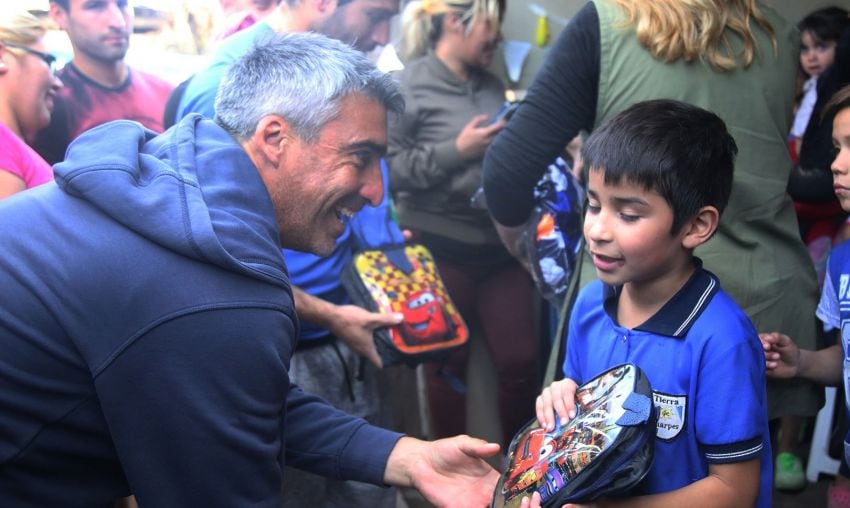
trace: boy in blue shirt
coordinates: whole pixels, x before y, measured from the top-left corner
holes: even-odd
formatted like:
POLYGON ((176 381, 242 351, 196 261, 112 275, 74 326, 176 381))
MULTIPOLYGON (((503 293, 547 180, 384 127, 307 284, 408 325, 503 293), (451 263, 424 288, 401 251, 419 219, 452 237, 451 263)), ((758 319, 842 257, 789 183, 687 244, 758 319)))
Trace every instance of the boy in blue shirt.
MULTIPOLYGON (((545 388, 536 403, 537 417, 543 428, 554 429, 556 416, 564 422, 575 415, 575 388, 611 367, 628 361, 643 369, 651 382, 658 418, 655 460, 636 497, 596 501, 600 506, 747 506, 770 507, 772 469, 767 418, 763 354, 756 331, 747 317, 694 255, 694 250, 713 236, 731 191, 734 161, 737 148, 723 121, 712 113, 678 101, 660 100, 637 103, 592 133, 582 150, 588 200, 583 233, 599 279, 583 288, 572 311, 563 370, 566 378, 545 388)), ((537 504, 537 494, 525 504, 537 504)))
MULTIPOLYGON (((817 351, 800 350, 788 336, 777 332, 761 334, 768 376, 779 378, 797 377, 836 386, 843 381, 845 390, 845 405, 850 409, 850 283, 850 241, 845 241, 833 249, 829 256, 822 294, 816 313, 818 318, 827 325, 840 331, 840 343, 817 351)), ((845 86, 833 95, 824 108, 823 118, 834 117, 832 123, 832 137, 835 150, 835 157, 831 165, 835 193, 843 210, 850 212, 850 86, 845 86)), ((844 438, 845 459, 850 462, 850 434, 844 438)))

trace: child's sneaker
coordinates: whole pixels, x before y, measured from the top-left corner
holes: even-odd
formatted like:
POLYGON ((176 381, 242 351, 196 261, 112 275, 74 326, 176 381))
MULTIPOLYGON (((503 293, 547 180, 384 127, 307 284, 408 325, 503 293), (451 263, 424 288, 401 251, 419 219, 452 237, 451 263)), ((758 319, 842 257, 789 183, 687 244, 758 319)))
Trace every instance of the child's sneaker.
POLYGON ((775 488, 779 490, 802 490, 806 485, 806 480, 801 460, 795 454, 788 452, 781 452, 776 456, 774 483, 775 488))

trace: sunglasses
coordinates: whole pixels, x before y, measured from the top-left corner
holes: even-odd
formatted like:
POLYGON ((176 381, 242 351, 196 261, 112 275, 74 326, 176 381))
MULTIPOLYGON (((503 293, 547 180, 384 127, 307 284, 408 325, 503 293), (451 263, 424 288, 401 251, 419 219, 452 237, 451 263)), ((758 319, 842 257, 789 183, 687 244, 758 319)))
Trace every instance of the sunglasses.
POLYGON ((56 63, 57 59, 54 55, 36 50, 25 46, 12 43, 4 43, 6 47, 17 49, 38 57, 46 63, 52 74, 56 72, 56 63))

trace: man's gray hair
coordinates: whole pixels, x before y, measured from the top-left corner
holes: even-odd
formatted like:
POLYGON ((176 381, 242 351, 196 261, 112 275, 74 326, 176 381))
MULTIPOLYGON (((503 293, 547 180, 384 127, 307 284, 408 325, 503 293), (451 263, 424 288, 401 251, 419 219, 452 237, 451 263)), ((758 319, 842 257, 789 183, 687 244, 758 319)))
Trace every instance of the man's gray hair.
POLYGON ((314 33, 272 34, 263 39, 245 55, 234 62, 228 70, 219 87, 215 101, 215 121, 241 141, 252 136, 260 120, 269 115, 278 115, 288 122, 298 136, 308 142, 314 141, 325 124, 338 114, 340 100, 353 93, 361 93, 381 103, 389 113, 401 114, 405 108, 400 86, 388 75, 378 70, 374 64, 361 53, 339 41, 314 33))

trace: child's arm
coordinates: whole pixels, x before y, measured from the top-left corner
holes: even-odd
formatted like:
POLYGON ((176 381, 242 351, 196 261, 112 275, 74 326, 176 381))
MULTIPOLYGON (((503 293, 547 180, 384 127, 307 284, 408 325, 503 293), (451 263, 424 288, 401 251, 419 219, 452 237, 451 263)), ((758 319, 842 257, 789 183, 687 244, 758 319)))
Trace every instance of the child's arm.
MULTIPOLYGON (((622 499, 601 499, 587 505, 569 504, 564 506, 570 508, 578 507, 613 508, 679 508, 683 506, 690 508, 724 508, 753 507, 758 496, 760 479, 760 462, 758 458, 748 461, 730 464, 713 464, 709 466, 709 476, 682 488, 661 494, 622 499)), ((522 502, 521 508, 540 508, 539 495, 522 502)))
POLYGON ((841 344, 815 351, 799 349, 790 337, 777 332, 759 334, 765 354, 766 373, 768 377, 779 378, 801 378, 828 385, 839 385, 842 381, 843 359, 841 344))
POLYGON ((576 382, 568 378, 554 382, 548 387, 543 390, 541 394, 536 400, 536 411, 537 419, 542 428, 550 431, 555 428, 555 423, 553 411, 557 412, 562 424, 566 424, 567 421, 575 416, 575 393, 578 386, 576 382))

